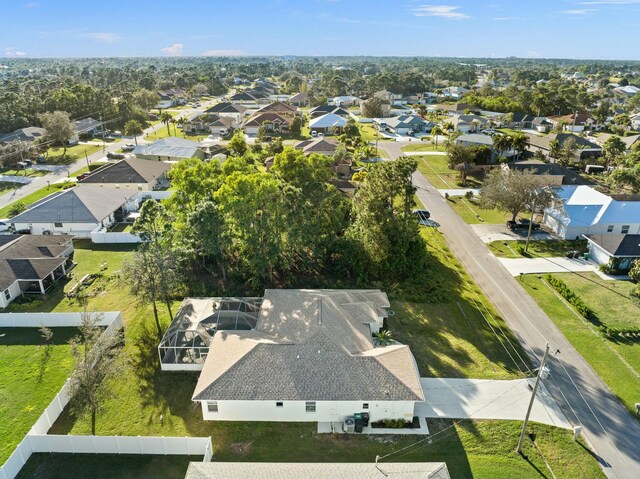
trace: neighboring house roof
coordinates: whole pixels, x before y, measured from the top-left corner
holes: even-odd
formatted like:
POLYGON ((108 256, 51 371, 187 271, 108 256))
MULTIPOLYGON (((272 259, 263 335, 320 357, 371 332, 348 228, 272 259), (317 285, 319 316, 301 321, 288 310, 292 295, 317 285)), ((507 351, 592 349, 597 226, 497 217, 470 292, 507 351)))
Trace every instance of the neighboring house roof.
POLYGON ((270 113, 275 113, 286 116, 291 116, 297 114, 297 108, 282 102, 273 102, 261 108, 257 111, 257 114, 270 113))
POLYGON ((575 125, 579 126, 584 125, 590 123, 594 123, 594 121, 589 113, 581 112, 574 114, 551 116, 547 119, 554 124, 556 124, 560 122, 564 122, 568 125, 575 125))
POLYGON ((424 126, 427 122, 420 117, 416 115, 401 115, 401 116, 385 119, 386 124, 390 127, 395 129, 400 128, 412 128, 416 127, 420 128, 424 126))
POLYGON ((230 117, 222 117, 217 114, 211 113, 205 113, 188 121, 185 125, 190 125, 201 124, 206 125, 209 127, 213 126, 228 127, 232 126, 234 123, 234 119, 230 117))
POLYGON ((618 136, 622 142, 626 145, 627 150, 631 148, 636 143, 640 142, 640 134, 636 135, 628 136, 620 136, 607 133, 602 133, 597 136, 595 140, 598 144, 603 145, 610 137, 618 136))
POLYGON ((310 110, 309 115, 312 117, 316 117, 324 115, 324 114, 333 113, 340 116, 345 116, 345 117, 349 116, 349 112, 342 107, 338 107, 334 105, 321 105, 310 110))
POLYGON ((34 141, 39 138, 46 136, 47 132, 44 128, 32 127, 28 127, 26 128, 18 129, 10 133, 0 134, 0 142, 4 143, 8 143, 14 141, 20 141, 29 142, 34 141))
POLYGON ((577 172, 568 168, 565 168, 556 163, 544 163, 537 160, 526 160, 524 161, 512 162, 504 164, 506 168, 520 171, 529 170, 535 170, 536 173, 541 175, 546 174, 554 176, 563 176, 563 184, 578 185, 587 184, 587 181, 580 176, 577 172))
POLYGON ((69 235, 0 235, 0 290, 4 290, 10 286, 17 280, 36 280, 43 279, 59 266, 65 262, 67 258, 62 254, 68 249, 73 237, 69 235))
POLYGON ((242 92, 236 94, 229 98, 232 102, 239 101, 256 101, 257 97, 254 95, 247 92, 242 92))
POLYGON ((287 116, 283 116, 278 113, 268 112, 266 113, 258 113, 247 120, 244 126, 249 127, 262 126, 265 122, 278 123, 286 125, 291 125, 291 118, 287 116))
POLYGON ((636 234, 584 234, 586 238, 606 251, 612 256, 621 257, 640 257, 640 235, 636 234))
POLYGON ((599 150, 601 149, 599 145, 588 140, 578 135, 567 133, 552 133, 548 135, 541 136, 528 133, 524 133, 529 136, 529 142, 531 146, 537 147, 549 151, 551 148, 550 143, 554 140, 558 140, 559 148, 563 148, 564 142, 571 138, 575 139, 575 144, 578 149, 594 149, 599 150))
POLYGON ((481 145, 485 145, 493 148, 493 139, 491 136, 483 134, 464 134, 457 137, 454 141, 456 144, 464 142, 464 143, 468 143, 481 145))
POLYGON ((515 112, 511 113, 511 122, 519 123, 524 122, 529 122, 533 121, 534 117, 525 113, 521 112, 515 112))
POLYGON ((219 103, 205 110, 205 113, 243 113, 247 111, 247 108, 241 105, 231 103, 227 102, 222 102, 224 103, 219 103))
POLYGON ((344 118, 334 113, 329 113, 311 120, 310 119, 309 126, 311 128, 321 128, 342 127, 346 126, 347 120, 344 118))
POLYGON ((482 126, 488 123, 489 120, 485 118, 478 115, 472 114, 462 114, 460 115, 456 115, 452 118, 447 120, 451 122, 454 126, 458 127, 462 124, 466 124, 470 125, 475 124, 482 126))
POLYGON ((308 100, 308 94, 305 92, 301 92, 296 94, 289 98, 289 101, 292 102, 298 103, 305 102, 308 100))
POLYGON ((188 140, 175 137, 168 137, 156 141, 149 145, 138 145, 132 152, 137 155, 154 156, 180 158, 191 158, 195 156, 199 149, 198 143, 188 140))
POLYGON ((532 120, 532 124, 536 126, 550 126, 553 124, 552 123, 548 121, 546 117, 536 117, 532 120))
POLYGON ((629 95, 633 95, 637 94, 640 90, 640 88, 636 87, 632 85, 626 85, 628 86, 619 87, 615 88, 614 91, 625 94, 629 95))
POLYGON ((117 162, 108 164, 96 170, 79 182, 80 184, 91 183, 98 183, 102 184, 107 183, 113 184, 128 183, 150 183, 155 181, 164 175, 170 169, 170 165, 166 163, 135 158, 128 158, 117 162))
POLYGON ((88 118, 74 121, 74 128, 77 133, 83 133, 92 131, 97 129, 101 127, 101 122, 90 117, 88 118))
POLYGON ((55 222, 68 223, 99 223, 123 205, 130 199, 138 194, 138 190, 126 189, 109 189, 91 185, 79 185, 61 192, 52 194, 37 202, 24 212, 10 219, 10 223, 51 223, 55 222))
POLYGON ((368 463, 293 463, 261 462, 257 463, 245 462, 190 462, 184 479, 297 479, 301 478, 312 479, 382 479, 450 479, 446 463, 391 463, 377 464, 372 462, 368 463))
POLYGON ((301 141, 293 146, 297 149, 301 149, 305 154, 309 153, 320 152, 335 152, 338 147, 338 141, 331 139, 327 139, 323 137, 301 141))
POLYGON ((385 314, 389 304, 386 294, 378 290, 266 290, 255 331, 220 332, 215 335, 193 396, 193 400, 296 400, 347 401, 354 400, 415 401, 424 400, 417 367, 408 346, 397 344, 374 348, 370 324, 377 324, 385 314))

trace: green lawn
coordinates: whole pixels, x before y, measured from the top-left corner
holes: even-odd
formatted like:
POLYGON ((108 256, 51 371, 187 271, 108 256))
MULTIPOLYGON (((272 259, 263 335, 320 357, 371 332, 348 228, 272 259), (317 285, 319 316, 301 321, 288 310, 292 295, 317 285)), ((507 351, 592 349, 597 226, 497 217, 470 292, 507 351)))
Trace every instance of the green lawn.
MULTIPOLYGON (((581 252, 586 251, 586 241, 566 240, 540 240, 538 241, 530 241, 528 249, 528 256, 533 257, 558 257, 565 256, 567 252, 573 250, 581 252)), ((494 255, 498 257, 513 258, 521 258, 524 256, 519 253, 519 247, 525 248, 526 240, 510 240, 508 241, 493 241, 487 245, 494 255)))
MULTIPOLYGON (((538 275, 525 275, 522 282, 523 286, 575 347, 618 397, 626 408, 635 415, 635 404, 640 396, 640 381, 630 368, 640 373, 640 342, 614 342, 604 338, 595 326, 577 316, 543 283, 538 275), (618 354, 625 360, 619 359, 618 354)), ((562 280, 593 310, 597 320, 609 326, 624 327, 640 327, 640 307, 629 298, 629 294, 634 285, 629 282, 603 280, 594 273, 565 274, 553 274, 562 280)))
MULTIPOLYGON (((462 186, 458 184, 459 172, 453 170, 448 167, 448 157, 444 155, 431 155, 426 152, 425 156, 418 156, 418 169, 433 186, 438 189, 450 189, 473 188, 480 188, 483 177, 483 173, 473 173, 468 175, 466 184, 462 186)), ((432 146, 430 145, 414 145, 417 146, 432 146)))
POLYGON ((434 144, 425 142, 419 143, 421 142, 415 142, 417 143, 407 145, 402 147, 402 151, 409 152, 419 151, 430 152, 438 151, 445 152, 446 150, 441 142, 436 149, 436 147, 434 144))
MULTIPOLYGON (((85 273, 98 271, 101 263, 106 262, 109 268, 88 290, 88 310, 122 310, 125 323, 125 344, 120 360, 125 367, 124 372, 106 382, 113 394, 97 417, 97 433, 123 435, 212 436, 215 459, 222 461, 367 461, 413 443, 421 438, 409 436, 391 438, 388 444, 369 436, 317 435, 314 423, 235 423, 202 421, 199 408, 192 406, 191 397, 198 375, 194 373, 162 373, 159 368, 151 307, 140 305, 114 275, 128 255, 131 247, 98 246, 78 240, 75 257, 78 266, 66 289, 85 273)), ((430 266, 434 283, 429 292, 433 303, 410 303, 392 297, 392 308, 397 314, 390 318, 390 329, 397 339, 411 346, 423 375, 466 377, 509 378, 522 377, 506 350, 514 356, 522 352, 509 330, 451 254, 438 231, 422 228, 433 255, 430 266), (502 346, 476 308, 489 309, 488 320, 496 330, 501 329, 502 346)), ((520 425, 516 422, 475 421, 451 427, 452 421, 430 421, 432 433, 447 428, 432 445, 417 448, 388 458, 397 461, 447 461, 453 477, 541 477, 535 470, 546 471, 540 456, 527 441, 526 449, 532 464, 513 453, 520 425)), ((569 432, 535 424, 530 427, 537 432, 537 442, 557 474, 567 477, 577 476, 578 466, 589 472, 582 477, 601 477, 596 463, 587 452, 573 442, 569 432)), ((74 417, 65 411, 52 429, 53 434, 88 434, 90 430, 89 417, 74 417)), ((50 296, 40 309, 50 311, 79 310, 77 301, 64 298, 60 292, 50 296)), ((169 321, 165 310, 160 308, 165 327, 169 321)))
MULTIPOLYGON (((4 169, 0 169, 0 175, 15 176, 37 177, 45 175, 49 173, 48 171, 35 170, 31 168, 27 168, 26 171, 23 169, 2 168, 4 169)), ((18 184, 13 184, 16 185, 18 184)))
POLYGON ((52 328, 54 334, 50 348, 45 346, 37 328, 0 328, 0 438, 0 465, 4 463, 63 385, 71 370, 73 361, 67 341, 78 331, 73 328, 52 328))
POLYGON ((170 136, 174 136, 194 141, 199 142, 208 137, 208 133, 196 134, 185 134, 181 129, 176 126, 176 129, 174 133, 174 126, 170 123, 170 135, 167 130, 166 126, 164 126, 153 133, 144 137, 145 140, 150 141, 154 141, 160 139, 166 138, 170 136))
POLYGON ((202 456, 170 456, 136 455, 94 454, 53 454, 37 453, 32 455, 18 475, 16 479, 55 479, 67 477, 90 477, 94 479, 110 479, 114 478, 125 479, 148 479, 157 478, 160 474, 163 479, 184 479, 189 461, 202 461, 202 456), (73 475, 69 471, 74 471, 73 475))
POLYGON ((477 196, 470 200, 464 197, 458 197, 450 196, 448 199, 449 204, 461 217, 467 224, 479 224, 483 223, 490 224, 502 224, 511 219, 511 215, 509 213, 496 209, 491 209, 491 210, 480 207, 477 201, 477 196))
POLYGON ((67 148, 65 153, 63 156, 64 149, 60 147, 50 147, 47 154, 47 164, 67 164, 84 157, 91 155, 102 149, 102 144, 88 145, 79 144, 67 148))

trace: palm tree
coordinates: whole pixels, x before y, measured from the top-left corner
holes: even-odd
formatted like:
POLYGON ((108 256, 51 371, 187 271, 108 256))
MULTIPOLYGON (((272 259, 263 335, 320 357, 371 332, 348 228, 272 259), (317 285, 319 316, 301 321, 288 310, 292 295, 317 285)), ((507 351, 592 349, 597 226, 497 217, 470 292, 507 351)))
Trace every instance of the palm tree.
POLYGON ((527 150, 530 145, 530 141, 528 135, 521 133, 517 133, 512 138, 512 146, 518 153, 518 159, 520 159, 523 153, 527 150))
POLYGON ((374 147, 370 145, 365 145, 360 148, 358 152, 361 159, 367 159, 371 158, 375 156, 376 152, 374 147))
MULTIPOLYGON (((176 121, 176 122, 182 129, 184 126, 188 121, 188 119, 184 116, 180 116, 176 121)), ((183 138, 185 135, 183 130, 183 132, 183 138)))
POLYGON ((137 136, 143 133, 143 128, 139 121, 132 119, 125 124, 124 129, 126 135, 131 135, 134 137, 134 141, 137 147, 137 136))
POLYGON ((438 144, 438 136, 443 134, 443 129, 438 125, 437 125, 432 128, 431 133, 432 137, 435 141, 435 146, 437 150, 438 144))
POLYGON ((174 132, 174 136, 177 136, 176 125, 177 121, 176 119, 172 117, 171 120, 168 121, 172 124, 173 124, 174 132))
POLYGON ((160 116, 159 118, 162 123, 166 125, 168 133, 169 137, 170 135, 170 129, 169 124, 172 119, 172 115, 165 111, 163 111, 160 116))
POLYGON ((513 144, 513 138, 509 135, 502 134, 500 135, 495 135, 493 138, 493 146, 494 150, 498 151, 500 155, 498 156, 505 156, 502 154, 512 148, 513 144))
POLYGON ((425 105, 421 104, 416 108, 416 110, 420 117, 424 118, 427 112, 427 108, 425 105))
POLYGON ((393 341, 393 338, 391 332, 387 330, 380 330, 375 336, 377 339, 379 345, 381 346, 385 346, 389 344, 393 341))
POLYGON ((560 154, 560 145, 558 139, 553 139, 555 140, 551 140, 549 144, 550 148, 549 152, 549 156, 553 158, 558 158, 560 154))
POLYGON ((445 121, 442 125, 443 130, 447 131, 448 132, 455 130, 455 127, 452 122, 448 121, 446 123, 445 121))

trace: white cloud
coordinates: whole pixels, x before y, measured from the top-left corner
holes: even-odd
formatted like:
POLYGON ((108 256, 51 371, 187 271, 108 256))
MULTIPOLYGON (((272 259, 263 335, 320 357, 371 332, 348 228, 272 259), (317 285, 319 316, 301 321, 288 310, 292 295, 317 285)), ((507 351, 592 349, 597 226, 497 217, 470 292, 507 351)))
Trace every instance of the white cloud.
POLYGON ((212 49, 202 53, 202 56, 220 57, 229 56, 243 56, 248 54, 242 50, 232 49, 212 49))
POLYGON ((597 10, 593 9, 568 9, 570 10, 565 10, 561 12, 561 13, 569 15, 576 15, 580 16, 589 15, 595 12, 597 10))
POLYGON ((517 17, 496 17, 492 19, 495 21, 504 21, 513 20, 517 19, 517 17))
POLYGON ((441 17, 449 19, 466 19, 471 17, 458 11, 461 7, 457 6, 437 5, 421 5, 413 8, 413 14, 416 16, 430 16, 441 17))
POLYGON ((580 2, 581 5, 623 5, 640 4, 640 0, 593 0, 595 1, 580 2))
POLYGON ((120 41, 122 38, 122 36, 116 33, 108 32, 92 32, 88 33, 85 33, 78 35, 82 37, 95 40, 107 43, 114 43, 120 41))
POLYGON ((533 50, 529 50, 531 51, 528 51, 526 56, 529 58, 541 58, 542 55, 538 52, 533 50))
POLYGON ((26 56, 26 52, 12 48, 5 48, 5 56, 10 57, 19 57, 26 56))
POLYGON ((181 43, 174 43, 173 45, 166 47, 162 48, 161 51, 165 54, 169 56, 181 56, 183 52, 183 44, 181 43))
POLYGON ((38 8, 40 5, 40 3, 36 2, 30 2, 26 4, 25 3, 24 7, 29 9, 38 8))

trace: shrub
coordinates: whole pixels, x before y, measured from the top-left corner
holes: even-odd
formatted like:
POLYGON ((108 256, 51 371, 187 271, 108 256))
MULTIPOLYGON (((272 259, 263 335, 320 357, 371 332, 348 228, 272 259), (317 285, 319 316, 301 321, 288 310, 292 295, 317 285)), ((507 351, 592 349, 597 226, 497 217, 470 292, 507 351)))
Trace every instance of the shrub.
POLYGON ((26 203, 20 201, 15 203, 14 203, 10 208, 8 212, 9 216, 13 217, 21 213, 26 210, 27 206, 26 203))
POLYGON ((545 274, 545 279, 561 296, 574 306, 577 311, 586 318, 589 319, 593 317, 593 312, 584 303, 579 296, 578 296, 561 280, 549 274, 545 274))
POLYGON ((472 191, 467 191, 465 194, 465 198, 468 200, 470 200, 472 199, 474 195, 472 191))
POLYGON ((630 341, 635 342, 640 341, 640 328, 612 328, 605 325, 601 325, 599 329, 603 335, 607 338, 613 340, 617 340, 630 341))

